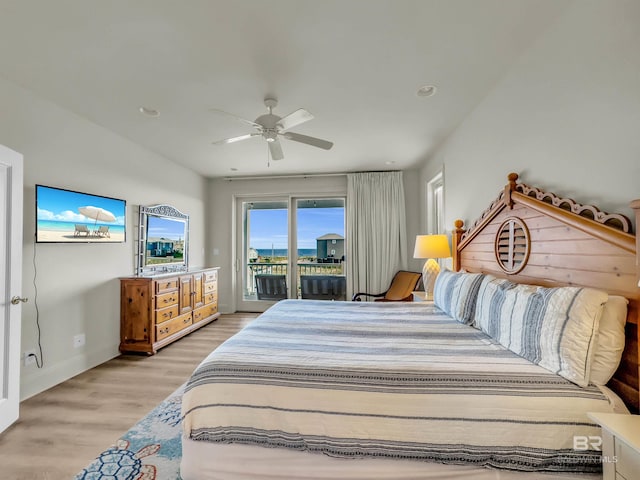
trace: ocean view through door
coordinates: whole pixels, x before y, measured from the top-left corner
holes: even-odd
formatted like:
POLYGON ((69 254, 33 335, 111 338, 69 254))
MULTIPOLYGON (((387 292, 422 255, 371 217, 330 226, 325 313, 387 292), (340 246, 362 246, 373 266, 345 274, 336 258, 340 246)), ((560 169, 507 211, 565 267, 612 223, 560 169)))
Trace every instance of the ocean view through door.
POLYGON ((329 300, 346 300, 346 281, 344 265, 345 255, 345 198, 306 198, 295 200, 295 237, 297 258, 293 264, 296 270, 295 274, 297 298, 329 300))
POLYGON ((237 309, 247 311, 263 311, 275 302, 287 298, 308 298, 332 300, 345 300, 345 282, 344 264, 345 198, 290 198, 275 197, 271 198, 237 198, 238 239, 236 265, 237 309))

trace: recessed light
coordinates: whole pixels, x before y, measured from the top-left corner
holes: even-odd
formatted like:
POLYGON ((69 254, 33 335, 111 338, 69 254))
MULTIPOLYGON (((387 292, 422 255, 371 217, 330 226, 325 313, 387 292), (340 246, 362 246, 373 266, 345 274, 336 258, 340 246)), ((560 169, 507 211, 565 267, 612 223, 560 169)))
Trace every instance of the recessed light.
POLYGON ((437 88, 433 85, 426 85, 419 88, 416 93, 418 97, 428 97, 433 96, 436 92, 437 88))
POLYGON ((142 106, 138 108, 139 112, 147 116, 153 117, 157 117, 161 114, 158 110, 150 108, 143 106, 142 106))
POLYGON ((386 161, 385 164, 388 165, 392 165, 396 163, 395 161, 386 161))

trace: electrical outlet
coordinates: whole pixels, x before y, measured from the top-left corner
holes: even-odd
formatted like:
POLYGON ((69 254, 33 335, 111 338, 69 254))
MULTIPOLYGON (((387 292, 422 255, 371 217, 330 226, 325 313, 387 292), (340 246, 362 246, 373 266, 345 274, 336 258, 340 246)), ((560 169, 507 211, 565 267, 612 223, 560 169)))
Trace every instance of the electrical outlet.
POLYGON ((73 338, 73 344, 74 348, 79 348, 85 345, 85 334, 83 333, 81 334, 75 335, 73 338))
POLYGON ((28 350, 24 352, 23 357, 23 362, 24 366, 28 366, 33 364, 36 363, 36 351, 34 350, 28 350))

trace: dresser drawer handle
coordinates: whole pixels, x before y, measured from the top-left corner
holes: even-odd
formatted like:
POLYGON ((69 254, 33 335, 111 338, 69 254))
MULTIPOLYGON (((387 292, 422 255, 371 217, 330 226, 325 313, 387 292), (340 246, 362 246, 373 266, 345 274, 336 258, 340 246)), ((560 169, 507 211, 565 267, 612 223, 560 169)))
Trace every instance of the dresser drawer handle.
POLYGON ((167 334, 169 332, 169 328, 168 327, 166 328, 160 329, 160 333, 163 334, 167 334))
POLYGON ((189 318, 185 318, 183 321, 184 324, 186 324, 190 322, 192 320, 189 318))

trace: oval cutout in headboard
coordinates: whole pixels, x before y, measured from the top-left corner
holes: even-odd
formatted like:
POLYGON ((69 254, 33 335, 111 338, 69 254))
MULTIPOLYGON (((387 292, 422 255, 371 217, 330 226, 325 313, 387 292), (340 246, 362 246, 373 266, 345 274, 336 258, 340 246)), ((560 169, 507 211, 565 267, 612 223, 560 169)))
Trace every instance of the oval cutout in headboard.
POLYGON ((516 217, 509 217, 502 223, 498 229, 495 240, 495 253, 498 264, 506 274, 515 274, 521 271, 526 265, 529 257, 530 249, 530 237, 528 229, 524 221, 516 217))

